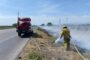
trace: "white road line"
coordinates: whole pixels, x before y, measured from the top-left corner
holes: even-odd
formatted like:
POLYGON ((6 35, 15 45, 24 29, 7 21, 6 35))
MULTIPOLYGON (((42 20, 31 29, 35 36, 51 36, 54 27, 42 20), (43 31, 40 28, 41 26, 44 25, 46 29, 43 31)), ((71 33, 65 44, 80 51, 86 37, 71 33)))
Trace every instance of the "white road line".
POLYGON ((16 36, 18 35, 14 35, 12 36, 11 36, 7 38, 0 41, 1 44, 3 42, 9 40, 15 37, 16 36))

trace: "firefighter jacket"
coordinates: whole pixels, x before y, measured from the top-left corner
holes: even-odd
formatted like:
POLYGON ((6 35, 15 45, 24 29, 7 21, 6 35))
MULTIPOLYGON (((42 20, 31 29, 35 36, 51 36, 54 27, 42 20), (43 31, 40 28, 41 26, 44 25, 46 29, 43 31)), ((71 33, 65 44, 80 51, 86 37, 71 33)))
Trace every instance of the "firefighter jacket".
POLYGON ((70 39, 71 38, 69 29, 67 28, 63 28, 61 34, 61 38, 64 37, 64 39, 70 39))

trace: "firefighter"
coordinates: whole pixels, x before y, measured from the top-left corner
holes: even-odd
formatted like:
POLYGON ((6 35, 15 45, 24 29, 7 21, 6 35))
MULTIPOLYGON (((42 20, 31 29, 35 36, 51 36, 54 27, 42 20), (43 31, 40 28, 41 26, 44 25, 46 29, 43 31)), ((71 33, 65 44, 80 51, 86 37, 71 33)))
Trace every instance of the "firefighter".
POLYGON ((64 40, 64 46, 66 50, 69 50, 70 48, 70 37, 71 39, 70 31, 66 25, 64 26, 63 27, 60 38, 62 38, 63 36, 64 40))

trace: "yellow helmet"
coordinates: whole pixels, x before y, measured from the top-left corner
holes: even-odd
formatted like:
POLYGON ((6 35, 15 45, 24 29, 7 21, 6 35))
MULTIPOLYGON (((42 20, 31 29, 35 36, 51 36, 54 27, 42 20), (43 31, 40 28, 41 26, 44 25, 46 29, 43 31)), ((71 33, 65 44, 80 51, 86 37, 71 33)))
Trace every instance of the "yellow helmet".
POLYGON ((67 28, 66 24, 65 26, 64 24, 63 28, 67 28))

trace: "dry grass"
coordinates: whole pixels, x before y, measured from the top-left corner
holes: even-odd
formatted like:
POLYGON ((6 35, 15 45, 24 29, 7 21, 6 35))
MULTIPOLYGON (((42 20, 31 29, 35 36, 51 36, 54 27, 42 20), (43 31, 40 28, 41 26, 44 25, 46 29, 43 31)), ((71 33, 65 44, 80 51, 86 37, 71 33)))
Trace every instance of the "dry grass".
POLYGON ((38 35, 41 37, 35 37, 31 38, 31 39, 26 46, 23 51, 20 55, 21 58, 22 56, 22 60, 82 60, 80 56, 75 52, 73 50, 65 52, 64 49, 64 47, 62 45, 58 46, 54 45, 52 42, 54 38, 52 36, 48 36, 47 33, 40 30, 36 30, 37 34, 38 35))

